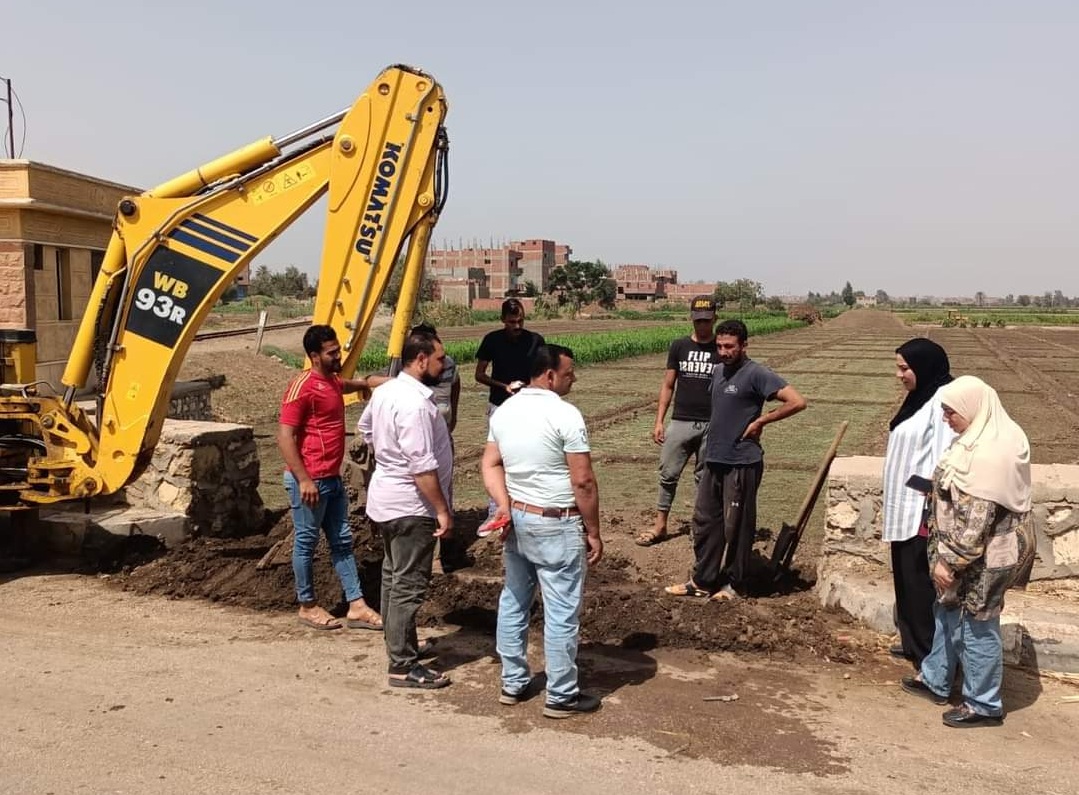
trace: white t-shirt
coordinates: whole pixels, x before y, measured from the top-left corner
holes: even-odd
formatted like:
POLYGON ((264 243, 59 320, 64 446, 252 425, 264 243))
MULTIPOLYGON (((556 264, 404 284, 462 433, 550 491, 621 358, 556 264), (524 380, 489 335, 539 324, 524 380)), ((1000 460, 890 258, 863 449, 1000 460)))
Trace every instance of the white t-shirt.
POLYGON ((506 485, 511 499, 541 507, 570 507, 576 504, 565 457, 567 453, 589 453, 590 449, 585 422, 579 410, 551 390, 525 387, 501 405, 490 417, 488 441, 497 443, 502 457, 506 475, 506 485))

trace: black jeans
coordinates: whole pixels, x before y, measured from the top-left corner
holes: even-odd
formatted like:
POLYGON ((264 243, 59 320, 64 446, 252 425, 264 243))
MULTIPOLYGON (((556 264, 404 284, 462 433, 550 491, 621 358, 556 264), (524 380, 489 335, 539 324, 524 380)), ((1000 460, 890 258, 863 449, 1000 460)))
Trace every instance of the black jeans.
POLYGON ((416 627, 416 614, 426 595, 431 578, 435 540, 433 533, 437 526, 434 519, 426 517, 403 517, 387 522, 375 522, 374 526, 383 538, 385 554, 382 572, 381 608, 390 674, 406 674, 418 663, 418 641, 416 627))
POLYGON ((747 465, 727 465, 708 463, 698 486, 693 518, 693 538, 695 558, 692 580, 701 589, 713 592, 728 584, 743 588, 748 578, 752 548, 756 533, 757 515, 756 497, 763 471, 763 461, 747 465))
POLYGON ((933 641, 935 625, 933 607, 936 597, 936 591, 930 575, 927 548, 927 538, 916 536, 908 540, 890 543, 893 578, 895 594, 895 620, 905 655, 918 667, 931 650, 933 641))

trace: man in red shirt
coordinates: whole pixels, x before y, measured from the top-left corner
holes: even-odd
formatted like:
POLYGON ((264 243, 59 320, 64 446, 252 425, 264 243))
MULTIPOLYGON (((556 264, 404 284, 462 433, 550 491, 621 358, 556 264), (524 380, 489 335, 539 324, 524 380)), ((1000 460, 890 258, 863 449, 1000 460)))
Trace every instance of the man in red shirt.
POLYGON ((332 327, 314 324, 304 333, 303 346, 311 364, 311 368, 293 379, 286 391, 282 404, 277 442, 287 468, 284 474, 284 484, 289 496, 294 526, 293 565, 300 621, 318 630, 334 630, 343 627, 331 614, 317 603, 313 586, 312 563, 320 528, 325 532, 334 568, 349 604, 346 623, 351 628, 382 630, 382 618, 364 600, 352 547, 352 536, 347 517, 348 503, 340 472, 345 450, 345 418, 343 393, 368 390, 365 379, 341 380, 341 348, 332 327))

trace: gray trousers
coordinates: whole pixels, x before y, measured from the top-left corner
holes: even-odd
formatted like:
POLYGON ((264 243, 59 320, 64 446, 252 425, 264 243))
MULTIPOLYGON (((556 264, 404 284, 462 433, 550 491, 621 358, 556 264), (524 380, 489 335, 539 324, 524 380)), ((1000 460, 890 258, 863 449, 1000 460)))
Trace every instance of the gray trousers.
POLYGON ((665 438, 661 451, 659 470, 659 487, 657 503, 657 510, 669 513, 674 501, 679 480, 691 455, 696 457, 694 473, 695 483, 699 484, 704 467, 702 449, 709 426, 709 421, 695 421, 671 420, 666 429, 665 438))
POLYGON ((416 614, 426 595, 431 579, 435 540, 433 533, 436 528, 435 520, 428 517, 404 517, 386 522, 372 523, 382 536, 385 553, 382 572, 381 609, 390 674, 407 674, 418 662, 418 640, 416 626, 416 614))

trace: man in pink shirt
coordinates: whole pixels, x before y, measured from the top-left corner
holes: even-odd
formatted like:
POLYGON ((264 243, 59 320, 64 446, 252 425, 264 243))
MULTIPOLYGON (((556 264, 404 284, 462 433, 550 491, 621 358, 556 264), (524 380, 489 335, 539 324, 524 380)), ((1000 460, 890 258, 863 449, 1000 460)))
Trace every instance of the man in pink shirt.
POLYGON ((453 517, 450 501, 453 457, 448 428, 432 398, 432 386, 437 384, 444 366, 445 352, 439 337, 428 333, 412 333, 403 346, 401 374, 376 388, 360 420, 359 430, 365 442, 373 449, 376 465, 368 487, 366 513, 383 539, 385 553, 382 583, 382 610, 389 663, 389 686, 431 689, 445 687, 451 679, 418 662, 420 653, 416 629, 416 615, 430 584, 435 540, 452 535, 453 517))

